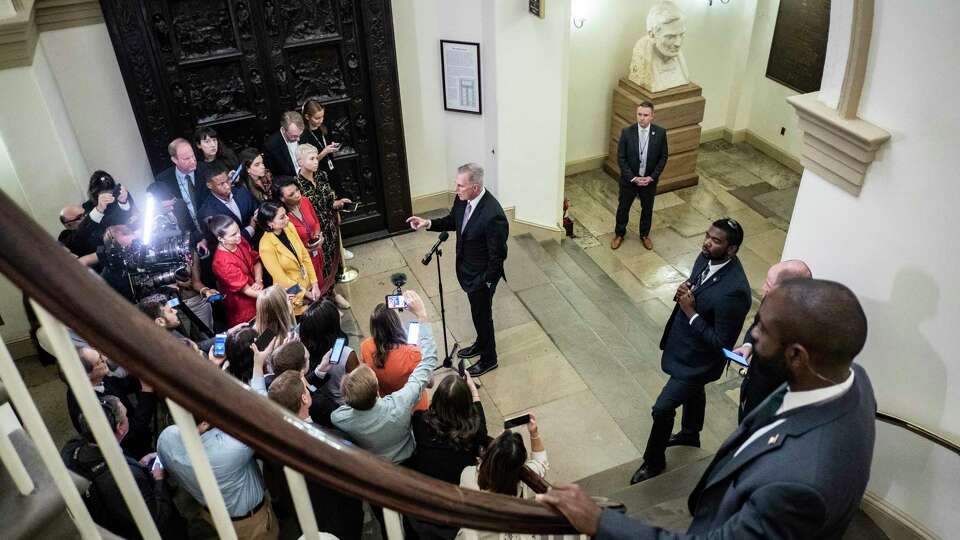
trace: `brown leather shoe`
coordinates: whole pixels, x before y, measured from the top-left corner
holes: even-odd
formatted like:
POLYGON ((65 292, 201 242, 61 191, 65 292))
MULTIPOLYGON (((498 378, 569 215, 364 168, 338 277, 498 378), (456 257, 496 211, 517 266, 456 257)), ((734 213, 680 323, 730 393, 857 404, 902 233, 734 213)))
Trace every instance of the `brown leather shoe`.
POLYGON ((611 249, 614 250, 618 249, 621 245, 623 241, 623 236, 615 235, 612 240, 611 243, 611 249))
POLYGON ((648 250, 652 250, 653 248, 653 244, 652 240, 648 237, 643 237, 641 240, 644 247, 648 250))

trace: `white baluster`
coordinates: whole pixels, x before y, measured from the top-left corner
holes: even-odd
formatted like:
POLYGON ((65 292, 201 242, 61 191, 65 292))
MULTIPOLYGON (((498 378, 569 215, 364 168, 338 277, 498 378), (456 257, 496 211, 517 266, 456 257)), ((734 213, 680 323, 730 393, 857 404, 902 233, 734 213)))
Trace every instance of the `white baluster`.
POLYGON ((386 531, 388 540, 404 540, 404 535, 402 521, 400 514, 388 508, 383 508, 383 511, 386 531))
POLYGON ((31 301, 43 329, 53 348, 61 370, 92 432, 100 450, 140 533, 145 539, 160 540, 161 536, 132 474, 114 433, 105 416, 68 332, 66 327, 44 309, 38 303, 31 301))
POLYGON ((0 377, 19 415, 41 458, 49 471, 56 486, 63 497, 66 505, 83 540, 100 540, 101 536, 78 491, 42 418, 5 344, 0 344, 0 377))
POLYGON ((319 538, 319 530, 311 502, 305 479, 301 473, 284 466, 284 472, 293 501, 302 533, 304 539, 312 539, 319 538))
POLYGON ((193 415, 188 411, 171 400, 166 399, 169 409, 178 427, 203 495, 206 505, 210 512, 220 540, 236 540, 237 536, 228 512, 220 489, 202 444, 193 415))
POLYGON ((12 478, 20 494, 26 496, 33 492, 35 485, 9 437, 11 433, 21 428, 14 412, 8 403, 4 403, 0 408, 0 460, 4 465, 12 478))

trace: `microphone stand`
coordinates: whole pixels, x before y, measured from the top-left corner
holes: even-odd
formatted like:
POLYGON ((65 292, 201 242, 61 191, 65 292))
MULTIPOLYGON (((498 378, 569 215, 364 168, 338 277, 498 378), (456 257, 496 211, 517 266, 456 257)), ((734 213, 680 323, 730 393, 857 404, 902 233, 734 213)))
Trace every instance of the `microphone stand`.
POLYGON ((443 254, 441 245, 449 236, 448 232, 443 231, 439 236, 437 241, 420 262, 425 266, 429 265, 434 254, 436 254, 436 263, 438 278, 438 289, 440 297, 441 317, 445 356, 443 362, 437 369, 445 367, 452 367, 452 359, 456 354, 459 347, 459 343, 455 343, 452 351, 448 351, 448 342, 445 315, 445 307, 443 289, 441 266, 441 259, 443 254))

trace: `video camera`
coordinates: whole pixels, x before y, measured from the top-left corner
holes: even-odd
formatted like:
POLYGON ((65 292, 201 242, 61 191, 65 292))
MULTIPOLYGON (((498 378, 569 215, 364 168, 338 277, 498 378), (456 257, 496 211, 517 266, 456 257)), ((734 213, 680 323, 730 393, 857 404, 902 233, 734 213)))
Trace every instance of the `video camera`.
POLYGON ((403 273, 395 273, 391 275, 390 279, 395 288, 394 292, 385 296, 385 303, 388 308, 402 311, 406 306, 406 299, 403 295, 402 287, 407 283, 407 275, 403 273))
POLYGON ((159 238, 146 245, 136 240, 128 247, 114 246, 107 252, 106 265, 125 272, 128 276, 135 301, 155 292, 161 287, 175 285, 177 281, 189 281, 191 273, 192 252, 188 233, 159 238))

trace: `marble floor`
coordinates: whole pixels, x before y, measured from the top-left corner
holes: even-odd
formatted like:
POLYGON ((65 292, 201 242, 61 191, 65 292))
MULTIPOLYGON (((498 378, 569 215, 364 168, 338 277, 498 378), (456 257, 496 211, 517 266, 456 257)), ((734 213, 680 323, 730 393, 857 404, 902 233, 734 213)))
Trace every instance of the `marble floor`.
MULTIPOLYGON (((601 171, 591 171, 566 178, 566 194, 578 239, 541 243, 526 235, 509 238, 506 283, 497 290, 493 309, 501 367, 482 378, 481 393, 491 433, 501 432, 502 418, 534 410, 552 463, 548 478, 552 482, 574 481, 640 459, 650 425, 649 410, 665 379, 659 368, 658 340, 673 304, 672 299, 678 283, 687 277, 709 222, 724 215, 736 218, 743 226, 747 236, 740 254, 758 304, 759 290, 769 265, 779 261, 800 176, 745 144, 713 143, 702 144, 699 164, 700 185, 657 196, 654 217, 654 251, 644 250, 635 232, 629 233, 619 251, 609 250, 617 198, 615 182, 601 171)), ((361 278, 342 288, 358 320, 349 324, 358 337, 367 332, 366 314, 391 291, 390 276, 398 271, 407 274, 407 287, 426 292, 436 336, 440 336, 439 313, 441 306, 436 265, 424 267, 419 260, 435 239, 435 234, 416 232, 353 247, 361 278)), ((705 450, 712 452, 734 427, 739 377, 732 372, 709 388, 707 422, 702 438, 705 450)), ((442 258, 443 299, 448 325, 448 339, 468 346, 475 337, 466 296, 457 286, 451 253, 442 258)), ((637 225, 640 205, 634 205, 630 227, 637 225)))

